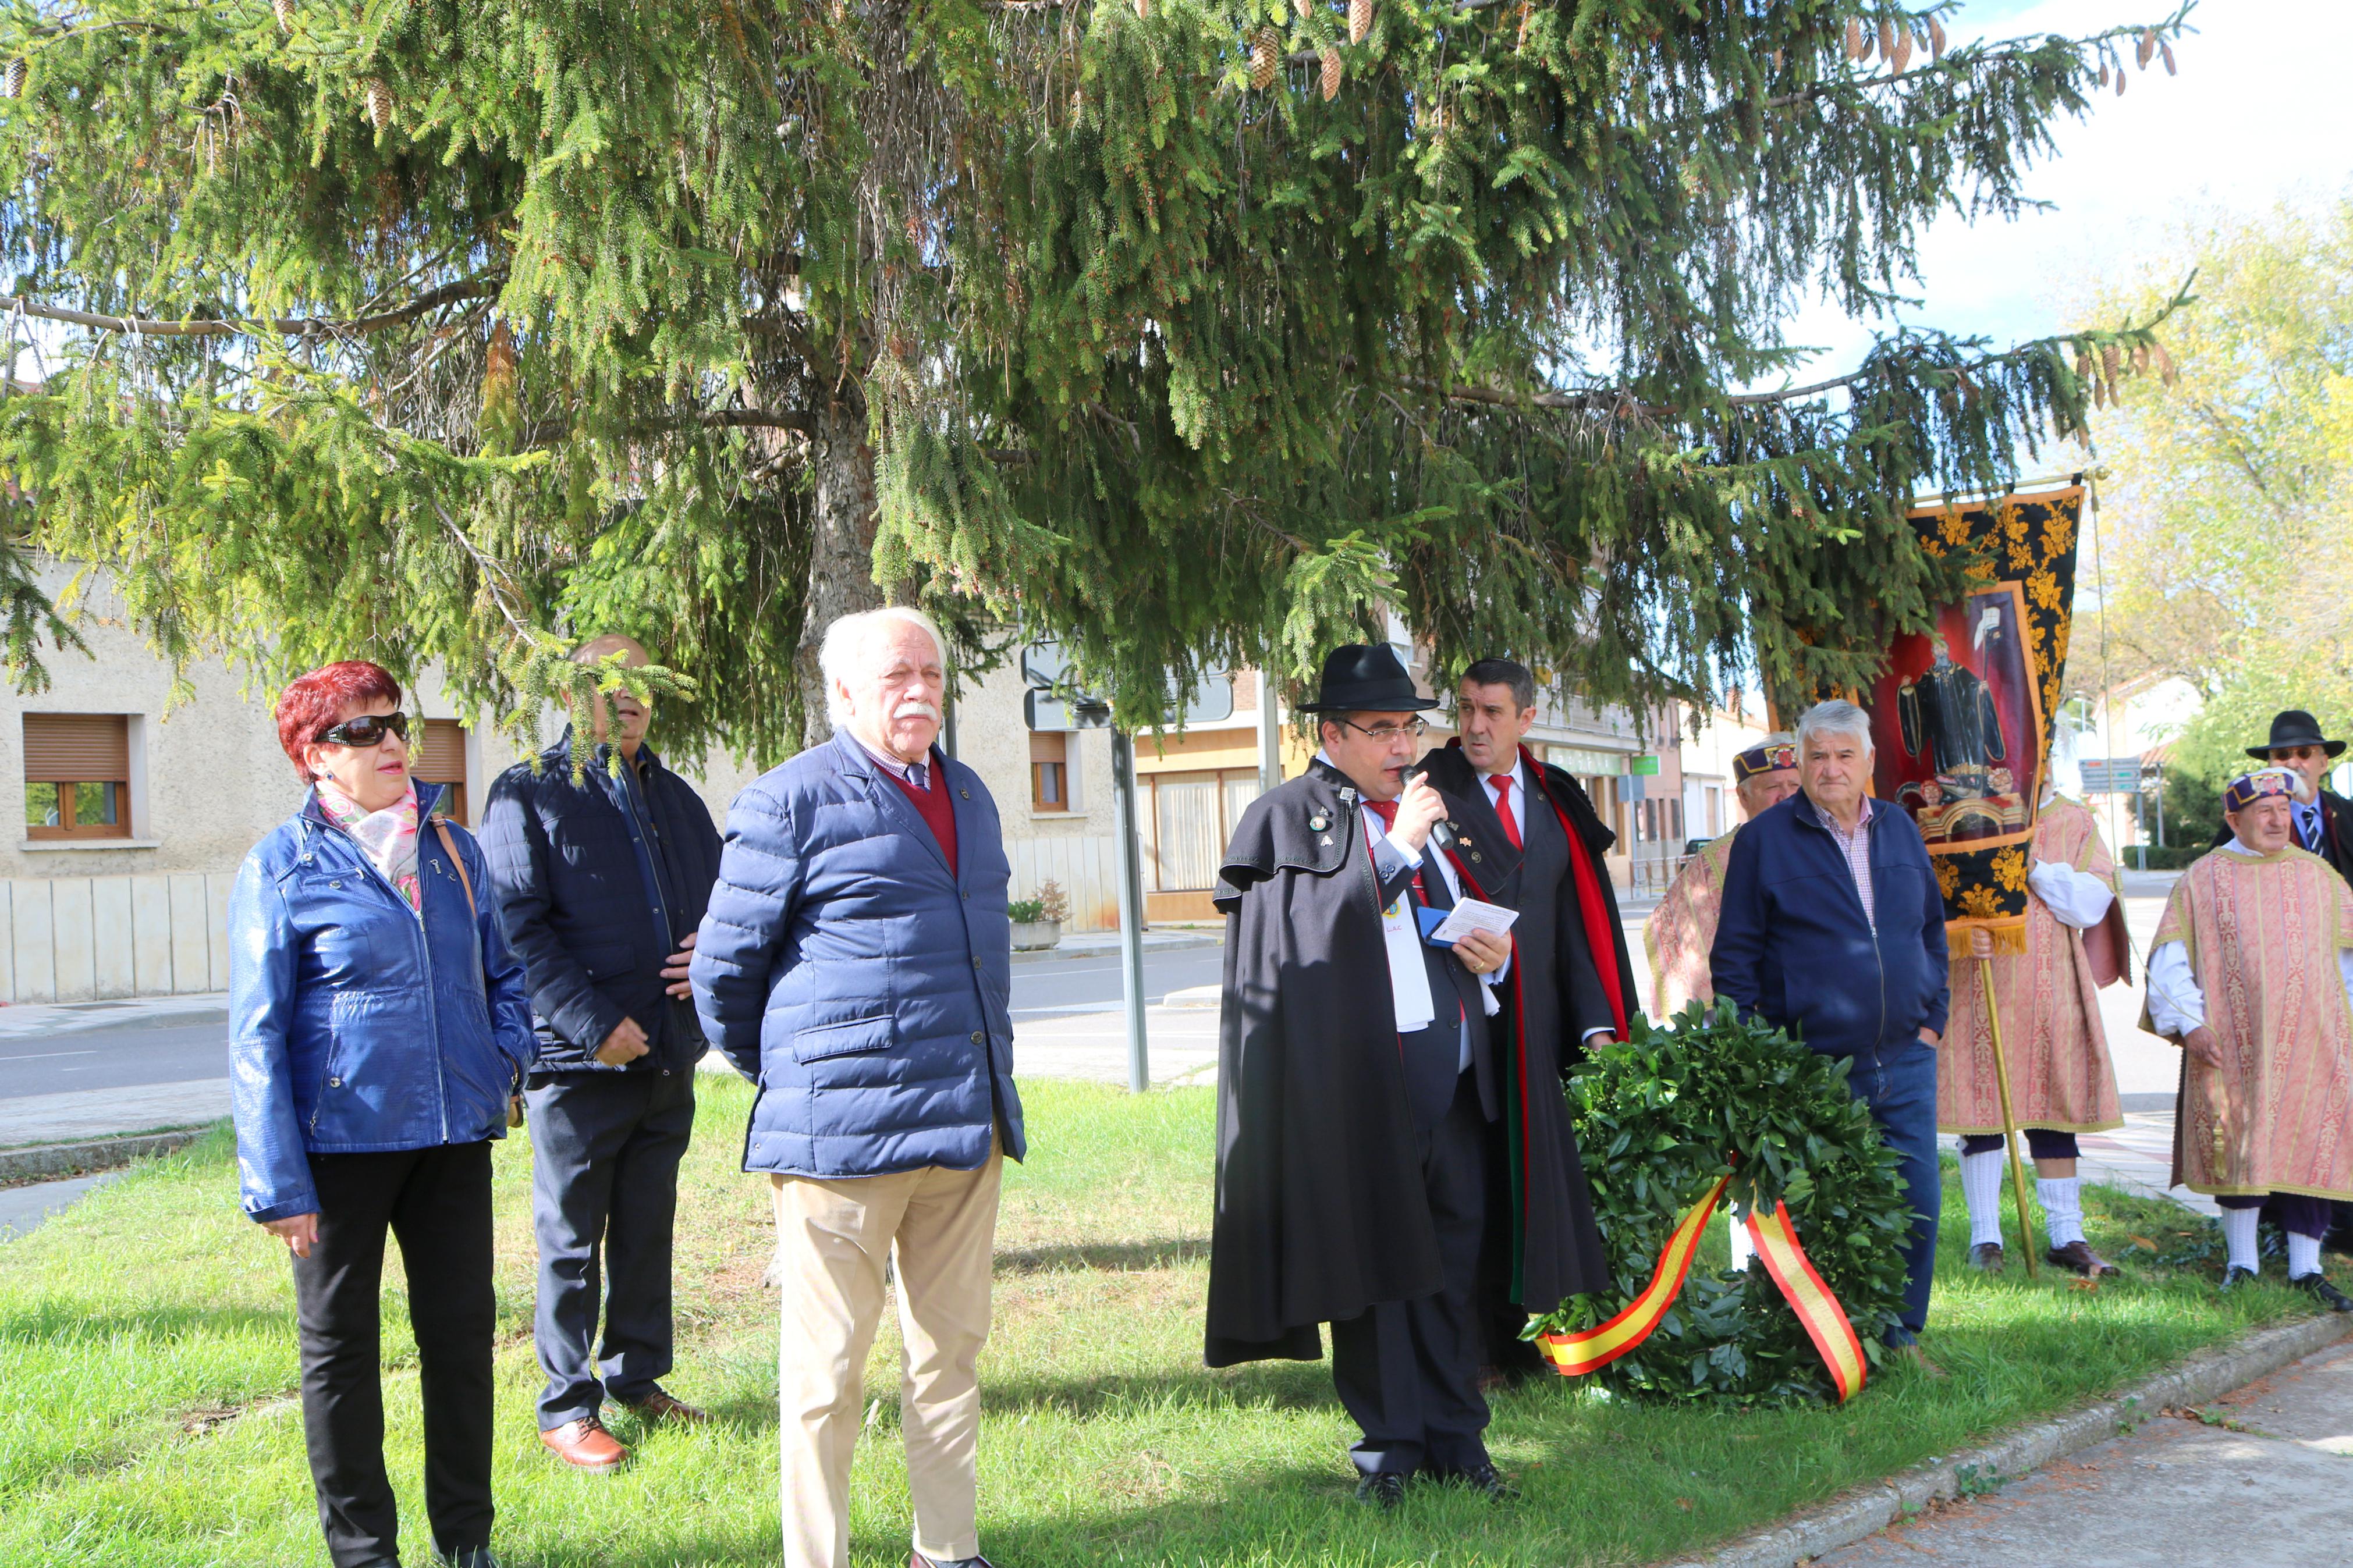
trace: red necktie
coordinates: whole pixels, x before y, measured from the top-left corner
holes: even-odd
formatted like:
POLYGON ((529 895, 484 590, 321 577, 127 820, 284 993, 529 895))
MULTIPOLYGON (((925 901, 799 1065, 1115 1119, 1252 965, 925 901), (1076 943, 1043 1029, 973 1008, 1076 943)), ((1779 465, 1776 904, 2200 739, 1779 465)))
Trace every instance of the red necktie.
MULTIPOLYGON (((1365 804, 1382 822, 1385 831, 1393 830, 1398 806, 1397 802, 1366 799, 1365 804)), ((1419 868, 1418 864, 1412 880, 1412 888, 1417 899, 1426 905, 1428 901, 1419 868)))
POLYGON ((1515 849, 1524 848, 1521 832, 1511 805, 1509 796, 1515 777, 1508 773, 1491 777, 1489 783, 1496 796, 1496 810, 1508 840, 1515 849))

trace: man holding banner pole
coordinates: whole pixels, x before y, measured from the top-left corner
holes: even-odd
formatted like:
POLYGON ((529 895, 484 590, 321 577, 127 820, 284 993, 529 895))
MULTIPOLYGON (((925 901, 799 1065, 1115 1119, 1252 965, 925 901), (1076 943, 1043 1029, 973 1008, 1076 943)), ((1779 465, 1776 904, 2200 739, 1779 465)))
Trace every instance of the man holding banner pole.
POLYGON ((1907 1275, 1905 1311, 1887 1342, 1932 1375, 1942 1375, 1916 1344, 1926 1320, 1941 1194, 1936 1140, 1936 1047, 1949 1006, 1944 900, 1919 832, 1907 814, 1869 799, 1873 749, 1869 715, 1851 702, 1832 699, 1810 708, 1797 727, 1800 793, 1746 824, 1733 847, 1711 961, 1715 993, 1819 1051, 1850 1059, 1849 1089, 1868 1104, 1887 1144, 1895 1152, 1914 1220, 1903 1248, 1907 1275))

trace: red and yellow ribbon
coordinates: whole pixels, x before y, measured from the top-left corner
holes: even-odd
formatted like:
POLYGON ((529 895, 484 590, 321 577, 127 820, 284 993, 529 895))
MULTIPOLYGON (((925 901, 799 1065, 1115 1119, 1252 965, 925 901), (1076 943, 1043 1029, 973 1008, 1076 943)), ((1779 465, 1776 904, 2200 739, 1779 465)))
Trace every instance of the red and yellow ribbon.
MULTIPOLYGON (((1687 1209, 1663 1246, 1651 1280, 1624 1310, 1596 1328, 1573 1333, 1540 1335, 1535 1343, 1549 1363, 1565 1377, 1592 1373, 1636 1348, 1648 1338, 1682 1291, 1703 1235, 1732 1177, 1726 1172, 1700 1200, 1687 1209)), ((1825 1363, 1843 1403, 1864 1386, 1867 1366, 1862 1347, 1840 1303, 1810 1263, 1799 1241, 1785 1204, 1777 1204, 1775 1212, 1762 1220, 1751 1214, 1746 1224, 1767 1272, 1792 1308, 1825 1363)))

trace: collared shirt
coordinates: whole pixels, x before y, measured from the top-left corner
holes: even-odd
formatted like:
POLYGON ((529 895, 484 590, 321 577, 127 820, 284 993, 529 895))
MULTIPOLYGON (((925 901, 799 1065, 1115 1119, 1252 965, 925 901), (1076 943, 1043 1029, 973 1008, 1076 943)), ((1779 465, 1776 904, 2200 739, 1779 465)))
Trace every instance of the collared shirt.
POLYGON ((876 763, 918 790, 928 792, 928 762, 906 763, 869 744, 853 731, 852 736, 876 763))
POLYGON ((1829 812, 1817 808, 1816 816, 1841 848, 1872 931, 1876 932, 1875 906, 1872 876, 1868 859, 1870 842, 1868 826, 1874 813, 1872 798, 1864 795, 1862 800, 1855 827, 1852 833, 1841 828, 1829 812))
POLYGON ((1481 786, 1486 792, 1490 806, 1499 805, 1499 801, 1494 785, 1498 779, 1510 777, 1513 786, 1507 793, 1510 810, 1520 837, 1524 840, 1526 828, 1525 805, 1529 796, 1529 783, 1525 764, 1515 753, 1511 769, 1495 772, 1482 772, 1480 775, 1481 786))

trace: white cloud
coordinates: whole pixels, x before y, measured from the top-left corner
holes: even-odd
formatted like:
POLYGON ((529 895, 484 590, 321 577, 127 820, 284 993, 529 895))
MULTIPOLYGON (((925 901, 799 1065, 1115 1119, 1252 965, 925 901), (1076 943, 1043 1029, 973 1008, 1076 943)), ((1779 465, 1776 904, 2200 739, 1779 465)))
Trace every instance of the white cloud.
MULTIPOLYGON (((2353 6, 2343 0, 2207 0, 2189 17, 2195 31, 2175 46, 2180 74, 2168 78, 2160 61, 2131 73, 2125 96, 2101 95, 2086 120, 2064 122, 2054 133, 2055 152, 2027 176, 2025 194, 2053 205, 2009 222, 1944 217, 1922 235, 1917 307, 1900 313, 1905 321, 1989 337, 2001 345, 2062 330, 2095 278, 2124 272, 2164 249, 2168 228, 2208 209, 2253 213, 2284 203, 2300 205, 2353 193, 2353 136, 2349 136, 2344 63, 2353 57, 2353 6)), ((1967 6, 1947 24, 1954 41, 2059 34, 2073 37, 2162 16, 2168 0, 1989 0, 1967 6)), ((1822 348, 1813 371, 1849 368, 1869 346, 1872 327, 1818 303, 1791 323, 1789 342, 1822 348)))

